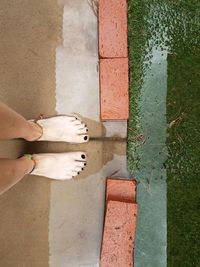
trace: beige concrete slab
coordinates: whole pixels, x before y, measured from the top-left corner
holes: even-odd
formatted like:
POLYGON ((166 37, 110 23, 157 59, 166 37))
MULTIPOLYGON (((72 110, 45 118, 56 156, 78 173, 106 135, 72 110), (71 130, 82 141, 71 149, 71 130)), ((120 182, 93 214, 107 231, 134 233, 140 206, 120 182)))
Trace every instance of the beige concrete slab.
POLYGON ((71 55, 67 49, 61 46, 57 48, 56 55, 56 102, 57 100, 56 108, 57 112, 67 114, 77 112, 81 114, 85 117, 87 117, 93 120, 99 121, 99 76, 97 68, 98 62, 98 58, 93 56, 81 55, 71 55))
POLYGON ((72 1, 64 1, 65 5, 64 4, 63 25, 63 45, 71 55, 81 55, 98 57, 98 37, 97 30, 98 26, 97 21, 97 17, 94 12, 94 8, 91 1, 85 0, 76 0, 72 1))
POLYGON ((105 135, 106 137, 119 138, 127 138, 127 121, 125 120, 123 121, 104 121, 103 123, 105 135))
MULTIPOLYGON (((2 0, 0 3, 0 64, 0 100, 6 103, 27 118, 37 117, 41 112, 47 115, 55 114, 55 50, 61 37, 62 17, 62 10, 57 4, 57 0, 12 1, 2 0)), ((0 197, 0 211, 1 215, 0 222, 0 266, 5 267, 48 267, 48 224, 49 202, 50 185, 47 180, 37 177, 25 177, 22 181, 0 197)), ((0 156, 15 158, 25 152, 27 148, 25 142, 21 141, 10 141, 0 142, 0 156)))
POLYGON ((100 120, 100 107, 99 76, 98 39, 98 23, 96 11, 97 5, 97 1, 91 0, 62 0, 58 2, 63 5, 63 42, 61 46, 57 48, 56 55, 56 109, 58 113, 63 113, 67 114, 72 113, 76 113, 82 116, 90 130, 90 136, 95 137, 101 137, 101 136, 127 138, 127 121, 114 122, 116 121, 102 123, 100 120))
POLYGON ((13 188, 0 197, 0 211, 3 215, 0 221, 0 266, 7 267, 76 267, 81 266, 90 267, 98 266, 99 253, 101 242, 104 205, 105 176, 129 176, 126 169, 126 141, 105 140, 105 136, 112 137, 117 135, 115 126, 111 131, 106 125, 108 134, 99 119, 99 100, 97 44, 96 36, 97 32, 97 19, 91 8, 90 1, 82 0, 59 0, 64 4, 68 5, 69 9, 58 6, 56 0, 36 0, 30 3, 24 0, 18 1, 11 1, 1 0, 0 5, 0 39, 0 99, 27 118, 35 118, 41 113, 48 116, 58 113, 76 113, 81 115, 89 128, 92 139, 88 144, 76 145, 70 145, 63 143, 55 143, 41 142, 27 143, 21 140, 0 142, 0 156, 15 158, 23 153, 60 152, 83 150, 88 153, 88 164, 84 172, 75 180, 63 182, 51 181, 45 178, 31 176, 25 178, 13 188), (63 90, 60 96, 62 102, 58 103, 56 81, 55 77, 56 71, 56 47, 59 47, 60 59, 60 72, 63 90), (79 14, 81 19, 87 16, 85 24, 87 30, 83 31, 84 27, 73 22, 75 28, 67 29, 73 12, 83 12, 79 14), (65 33, 69 39, 65 39, 65 43, 60 42, 62 33, 63 16, 63 10, 69 19, 65 25, 65 33), (73 48, 71 44, 77 40, 73 34, 74 29, 82 33, 73 48), (79 56, 72 57, 72 53, 79 53, 79 56), (78 47, 80 39, 83 43, 78 47))
POLYGON ((126 142, 92 141, 86 145, 76 146, 68 146, 67 150, 85 150, 88 156, 87 167, 79 177, 69 181, 63 182, 51 182, 51 203, 49 232, 50 250, 50 267, 72 267, 83 266, 88 267, 99 266, 99 259, 102 235, 104 212, 105 186, 105 178, 108 176, 117 176, 128 177, 129 175, 126 170, 126 142))

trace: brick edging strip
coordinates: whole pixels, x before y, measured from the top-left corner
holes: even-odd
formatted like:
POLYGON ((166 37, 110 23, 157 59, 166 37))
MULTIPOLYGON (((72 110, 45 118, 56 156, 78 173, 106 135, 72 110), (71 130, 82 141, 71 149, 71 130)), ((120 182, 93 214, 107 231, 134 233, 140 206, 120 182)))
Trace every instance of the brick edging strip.
POLYGON ((99 52, 100 58, 128 58, 127 32, 127 0, 99 0, 99 52))
POLYGON ((129 89, 128 80, 128 52, 127 29, 127 0, 99 0, 99 46, 100 68, 100 98, 101 120, 127 120, 129 116, 129 104, 128 87, 129 89))
POLYGON ((136 202, 136 181, 128 179, 122 179, 118 178, 114 179, 110 178, 107 178, 106 197, 106 204, 105 219, 101 253, 100 267, 114 267, 118 266, 123 267, 133 267, 134 257, 133 259, 134 249, 134 244, 137 218, 138 206, 136 202))
POLYGON ((112 59, 100 59, 100 92, 101 98, 100 96, 101 106, 101 120, 105 121, 108 120, 127 120, 129 116, 129 106, 128 101, 129 103, 128 88, 129 84, 128 77, 128 58, 114 58, 112 59))

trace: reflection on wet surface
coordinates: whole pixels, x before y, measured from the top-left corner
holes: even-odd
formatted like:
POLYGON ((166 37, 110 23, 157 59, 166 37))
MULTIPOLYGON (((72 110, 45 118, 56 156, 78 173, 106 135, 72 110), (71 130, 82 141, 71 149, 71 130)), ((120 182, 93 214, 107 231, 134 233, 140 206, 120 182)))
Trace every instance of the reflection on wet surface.
POLYGON ((130 90, 131 114, 129 125, 129 167, 137 177, 138 183, 139 216, 135 252, 135 266, 156 266, 161 267, 167 265, 166 247, 168 246, 168 266, 191 266, 191 262, 197 265, 200 243, 198 245, 200 220, 198 214, 198 201, 199 191, 196 186, 198 182, 200 149, 199 145, 200 137, 200 129, 198 122, 200 111, 199 101, 200 97, 199 57, 200 43, 200 19, 199 4, 195 1, 150 1, 129 1, 129 48, 131 71, 130 76, 131 86, 130 90), (166 237, 166 206, 168 218, 168 244, 166 237), (186 219, 185 214, 186 210, 192 219, 186 219), (196 242, 194 248, 191 252, 192 242, 196 242), (166 189, 166 176, 168 185, 166 189))

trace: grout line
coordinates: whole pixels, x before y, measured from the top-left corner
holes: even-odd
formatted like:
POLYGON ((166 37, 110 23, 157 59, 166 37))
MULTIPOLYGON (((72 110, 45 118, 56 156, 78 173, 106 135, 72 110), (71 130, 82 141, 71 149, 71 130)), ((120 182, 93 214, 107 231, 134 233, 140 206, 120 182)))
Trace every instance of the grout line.
POLYGON ((90 141, 102 141, 117 142, 127 142, 127 138, 119 137, 90 137, 90 141))

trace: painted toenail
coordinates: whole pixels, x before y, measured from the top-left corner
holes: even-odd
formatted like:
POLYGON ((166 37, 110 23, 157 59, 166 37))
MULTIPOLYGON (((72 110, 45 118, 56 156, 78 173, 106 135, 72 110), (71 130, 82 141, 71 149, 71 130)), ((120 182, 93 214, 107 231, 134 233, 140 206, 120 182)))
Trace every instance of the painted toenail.
POLYGON ((81 174, 79 173, 78 171, 77 175, 81 174))
POLYGON ((89 138, 86 136, 84 136, 84 140, 87 140, 89 138))
POLYGON ((82 168, 82 172, 84 169, 85 168, 82 168))
POLYGON ((88 132, 88 129, 85 130, 88 132))
POLYGON ((88 164, 84 163, 84 167, 85 166, 88 164))
POLYGON ((82 159, 85 159, 85 155, 83 154, 81 155, 82 159))

